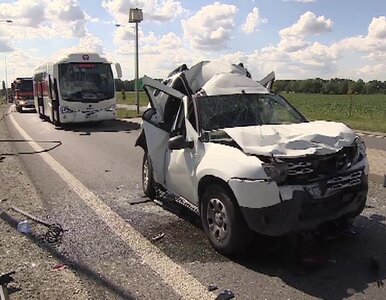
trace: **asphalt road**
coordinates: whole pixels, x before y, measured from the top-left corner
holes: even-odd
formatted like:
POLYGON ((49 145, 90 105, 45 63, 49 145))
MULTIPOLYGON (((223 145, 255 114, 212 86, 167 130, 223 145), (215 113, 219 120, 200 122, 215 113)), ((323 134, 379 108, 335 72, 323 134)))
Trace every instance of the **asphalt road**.
MULTIPOLYGON (((19 153, 33 183, 47 209, 50 219, 59 222, 68 230, 58 251, 70 261, 82 277, 87 280, 93 299, 173 299, 214 298, 222 289, 229 289, 235 293, 237 299, 339 299, 350 297, 357 299, 385 299, 386 289, 378 287, 376 280, 384 280, 386 276, 386 203, 386 189, 375 183, 370 184, 368 206, 354 224, 354 232, 342 232, 321 238, 306 234, 273 239, 257 239, 247 253, 231 259, 218 254, 210 247, 196 217, 179 207, 163 208, 144 198, 141 187, 141 172, 142 150, 133 146, 139 131, 139 123, 127 121, 109 121, 102 124, 67 126, 63 129, 57 129, 50 123, 41 121, 34 112, 12 113, 15 121, 35 143, 26 143, 26 135, 21 135, 10 120, 6 120, 16 149, 19 153), (379 263, 380 271, 376 275, 371 270, 371 264, 374 260, 379 263), (219 289, 212 294, 205 292, 209 284, 215 284, 219 289), (39 155, 39 146, 46 150, 49 156, 39 155), (156 242, 152 238, 162 233, 164 237, 156 242), (138 231, 145 239, 136 235, 138 231)), ((370 142, 379 147, 385 147, 386 140, 375 140, 370 142)))

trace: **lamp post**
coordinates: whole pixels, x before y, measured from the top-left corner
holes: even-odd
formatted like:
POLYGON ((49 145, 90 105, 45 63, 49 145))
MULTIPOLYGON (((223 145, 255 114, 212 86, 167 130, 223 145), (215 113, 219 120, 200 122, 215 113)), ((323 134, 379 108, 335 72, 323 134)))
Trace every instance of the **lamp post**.
POLYGON ((143 19, 143 14, 141 9, 136 8, 134 9, 130 9, 129 16, 129 23, 135 23, 135 92, 136 96, 137 114, 139 114, 139 82, 138 78, 139 68, 138 47, 138 23, 140 23, 143 19))
MULTIPOLYGON (((5 86, 6 102, 8 102, 9 101, 8 96, 8 90, 7 73, 7 67, 6 56, 4 56, 5 72, 5 86)), ((13 20, 9 19, 2 19, 1 18, 0 23, 13 23, 13 20)))

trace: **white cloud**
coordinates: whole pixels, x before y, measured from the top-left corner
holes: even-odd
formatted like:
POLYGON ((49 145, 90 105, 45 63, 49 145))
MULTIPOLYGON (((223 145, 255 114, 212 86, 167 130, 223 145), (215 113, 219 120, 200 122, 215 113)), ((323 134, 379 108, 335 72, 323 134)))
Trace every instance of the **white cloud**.
POLYGON ((46 8, 46 1, 39 1, 23 0, 19 0, 13 3, 0 3, 0 19, 11 19, 15 23, 17 23, 23 26, 37 27, 46 20, 45 12, 46 8))
POLYGON ((333 23, 331 19, 327 19, 323 16, 316 16, 313 12, 308 11, 302 15, 297 22, 290 27, 280 30, 279 34, 282 38, 290 36, 306 36, 319 34, 324 32, 328 32, 332 31, 332 27, 333 23))
POLYGON ((9 52, 13 50, 13 49, 9 44, 8 39, 0 38, 0 52, 9 52))
POLYGON ((135 37, 135 31, 134 27, 130 26, 121 26, 116 28, 114 35, 114 42, 116 45, 120 45, 125 42, 129 40, 133 40, 135 37))
POLYGON ((382 17, 376 18, 374 17, 368 28, 369 36, 371 36, 377 38, 382 39, 386 38, 386 17, 384 16, 380 16, 382 17))
POLYGON ((97 37, 92 34, 87 34, 86 36, 80 39, 78 46, 65 48, 59 50, 55 53, 53 54, 49 60, 54 60, 62 58, 62 57, 72 53, 98 53, 99 55, 106 56, 105 50, 104 50, 102 41, 97 37))
MULTIPOLYGON (((169 73, 178 66, 185 63, 189 66, 203 60, 209 59, 202 52, 189 48, 185 47, 183 39, 172 32, 159 36, 152 32, 145 35, 142 32, 139 41, 139 48, 140 58, 139 67, 140 77, 144 74, 158 78, 166 78, 169 73)), ((126 41, 121 43, 119 48, 114 53, 110 53, 114 60, 120 62, 123 69, 124 78, 134 78, 134 45, 133 41, 126 41)))
POLYGON ((118 23, 123 24, 127 24, 129 20, 129 14, 130 8, 138 8, 142 9, 144 16, 144 21, 150 20, 151 21, 155 21, 164 22, 171 21, 187 12, 187 10, 183 8, 181 2, 173 0, 103 0, 102 5, 115 19, 118 23))
POLYGON ((86 30, 85 26, 87 21, 91 21, 80 7, 79 0, 57 0, 53 1, 47 0, 19 0, 12 3, 4 3, 0 4, 0 19, 11 19, 14 23, 8 23, 7 28, 8 36, 14 39, 19 39, 50 38, 59 36, 63 38, 82 37, 86 35, 86 30))
POLYGON ((361 68, 357 71, 358 77, 364 77, 369 79, 367 80, 373 80, 383 78, 385 73, 386 65, 385 63, 380 63, 382 64, 371 65, 367 65, 361 68))
POLYGON ((234 19, 235 16, 238 11, 237 7, 233 5, 222 4, 216 1, 214 4, 202 7, 195 15, 188 19, 182 21, 182 24, 184 32, 184 38, 189 41, 192 48, 202 50, 215 51, 223 49, 227 47, 227 43, 231 38, 231 34, 235 26, 234 19))
POLYGON ((307 3, 313 3, 317 1, 315 0, 282 0, 285 2, 292 2, 307 3))
POLYGON ((281 39, 281 40, 278 45, 278 48, 286 52, 294 52, 305 48, 310 45, 310 42, 304 40, 300 38, 294 37, 286 37, 285 39, 281 39))
POLYGON ((260 17, 260 13, 259 8, 256 7, 252 9, 254 10, 248 14, 245 22, 242 26, 242 31, 243 31, 248 34, 252 33, 258 30, 258 26, 261 24, 265 24, 269 21, 267 19, 263 18, 260 17))

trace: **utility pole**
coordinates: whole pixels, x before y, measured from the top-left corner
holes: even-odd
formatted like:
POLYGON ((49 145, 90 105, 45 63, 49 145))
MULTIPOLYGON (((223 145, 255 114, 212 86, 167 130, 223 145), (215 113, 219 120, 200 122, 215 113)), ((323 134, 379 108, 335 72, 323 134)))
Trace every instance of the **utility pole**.
POLYGON ((138 23, 140 23, 143 19, 143 14, 141 9, 136 8, 134 9, 130 9, 129 16, 129 23, 135 23, 135 92, 136 98, 137 114, 139 114, 139 81, 138 77, 139 69, 138 38, 138 23))

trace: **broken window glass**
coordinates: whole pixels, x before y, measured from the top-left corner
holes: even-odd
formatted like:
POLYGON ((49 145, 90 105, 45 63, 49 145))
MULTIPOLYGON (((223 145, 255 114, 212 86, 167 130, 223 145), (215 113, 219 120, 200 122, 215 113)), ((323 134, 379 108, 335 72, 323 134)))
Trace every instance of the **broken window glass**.
POLYGON ((296 111, 280 96, 272 94, 237 94, 235 95, 205 96, 197 98, 198 112, 200 118, 202 129, 207 130, 213 130, 223 128, 261 125, 270 124, 285 124, 298 123, 307 121, 296 111))

